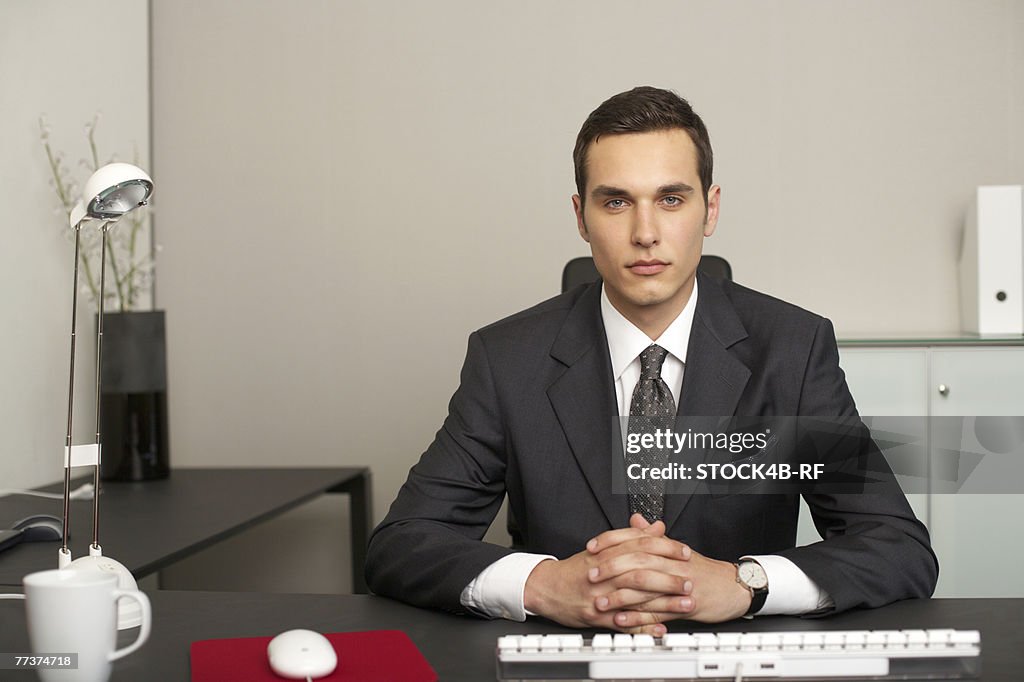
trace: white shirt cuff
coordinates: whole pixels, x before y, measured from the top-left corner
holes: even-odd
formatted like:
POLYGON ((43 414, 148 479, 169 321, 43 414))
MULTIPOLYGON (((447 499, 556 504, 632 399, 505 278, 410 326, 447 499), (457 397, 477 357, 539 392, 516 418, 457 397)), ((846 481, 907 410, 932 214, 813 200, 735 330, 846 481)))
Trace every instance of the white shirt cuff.
POLYGON ((534 568, 542 561, 555 558, 554 556, 525 553, 514 553, 505 556, 486 568, 464 588, 460 595, 460 601, 463 606, 482 615, 494 618, 502 618, 521 622, 526 620, 527 613, 524 606, 524 591, 527 580, 534 568))
POLYGON ((775 555, 750 555, 741 558, 755 560, 763 567, 768 578, 769 591, 765 604, 755 615, 798 615, 833 606, 834 602, 830 596, 789 559, 775 555))

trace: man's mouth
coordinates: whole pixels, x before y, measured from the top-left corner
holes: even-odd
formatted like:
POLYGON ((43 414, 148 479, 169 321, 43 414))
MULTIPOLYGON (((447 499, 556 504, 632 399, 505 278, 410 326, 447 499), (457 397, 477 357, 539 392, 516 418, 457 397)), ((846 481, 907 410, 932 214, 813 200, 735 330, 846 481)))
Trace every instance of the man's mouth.
POLYGON ((653 260, 637 260, 627 266, 632 273, 645 276, 658 274, 667 268, 668 264, 660 260, 655 259, 653 260))

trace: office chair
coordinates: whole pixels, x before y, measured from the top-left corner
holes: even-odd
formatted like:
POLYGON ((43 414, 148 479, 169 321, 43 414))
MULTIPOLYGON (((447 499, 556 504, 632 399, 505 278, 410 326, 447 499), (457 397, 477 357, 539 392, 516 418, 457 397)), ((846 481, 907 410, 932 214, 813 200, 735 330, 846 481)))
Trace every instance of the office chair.
MULTIPOLYGON (((597 281, 600 276, 594 264, 592 257, 577 257, 567 262, 563 269, 562 278, 562 292, 579 285, 597 281)), ((723 257, 711 255, 702 255, 698 265, 698 270, 712 277, 729 280, 733 278, 730 264, 723 257)), ((522 538, 518 525, 509 508, 506 519, 506 525, 508 533, 512 539, 512 549, 522 549, 522 538)))
MULTIPOLYGON (((564 267, 562 275, 562 293, 578 285, 592 282, 599 279, 599 274, 594 264, 592 257, 580 257, 569 260, 564 267)), ((722 257, 711 255, 702 255, 698 265, 698 270, 709 276, 720 279, 732 280, 732 270, 728 262, 722 257)))

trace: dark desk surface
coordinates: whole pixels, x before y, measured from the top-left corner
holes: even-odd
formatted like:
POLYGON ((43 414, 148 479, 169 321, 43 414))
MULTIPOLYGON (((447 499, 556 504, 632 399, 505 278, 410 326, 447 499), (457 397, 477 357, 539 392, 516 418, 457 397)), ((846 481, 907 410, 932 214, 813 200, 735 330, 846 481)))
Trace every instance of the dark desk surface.
MULTIPOLYGON (((151 639, 140 651, 114 664, 113 680, 189 680, 189 643, 203 639, 274 635, 284 630, 302 627, 324 632, 338 632, 379 629, 405 630, 437 672, 440 680, 476 682, 495 679, 494 650, 497 636, 513 633, 570 632, 565 628, 537 619, 522 623, 483 620, 418 609, 376 596, 269 594, 158 591, 150 593, 155 617, 151 639)), ((671 629, 683 631, 711 630, 752 631, 927 628, 944 627, 982 631, 982 681, 1020 681, 1024 639, 1024 599, 939 599, 901 602, 882 609, 850 612, 826 619, 771 617, 729 623, 716 627, 674 623, 671 629)), ((23 605, 14 601, 0 601, 0 652, 27 652, 23 605)), ((32 679, 31 673, 4 671, 13 680, 32 679)), ((123 643, 132 640, 135 629, 122 634, 123 643)))
MULTIPOLYGON (((361 584, 369 520, 369 472, 368 468, 266 468, 262 469, 176 468, 167 479, 141 482, 105 482, 100 507, 100 542, 105 552, 125 565, 139 579, 237 533, 328 492, 352 493, 353 561, 357 592, 361 584)), ((28 573, 57 567, 58 542, 22 544, 0 553, 0 585, 20 586, 22 577, 28 573)), ((0 497, 0 525, 7 527, 23 517, 40 513, 62 516, 62 502, 21 495, 0 497)), ((71 548, 74 559, 87 555, 92 536, 92 500, 71 500, 71 548)), ((62 482, 44 490, 63 492, 62 482)))

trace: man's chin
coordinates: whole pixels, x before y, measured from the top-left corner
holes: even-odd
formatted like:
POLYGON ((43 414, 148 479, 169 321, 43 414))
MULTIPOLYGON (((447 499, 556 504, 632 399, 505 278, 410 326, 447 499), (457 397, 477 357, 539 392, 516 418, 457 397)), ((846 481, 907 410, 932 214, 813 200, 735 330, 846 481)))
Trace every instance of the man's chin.
POLYGON ((682 287, 674 287, 666 286, 662 283, 651 282, 647 287, 632 287, 620 293, 620 298, 624 300, 625 304, 636 309, 647 309, 656 308, 660 306, 669 305, 681 295, 682 287))
POLYGON ((626 298, 628 305, 637 308, 648 308, 657 307, 665 304, 672 299, 671 294, 661 291, 641 291, 639 292, 632 292, 626 298))

